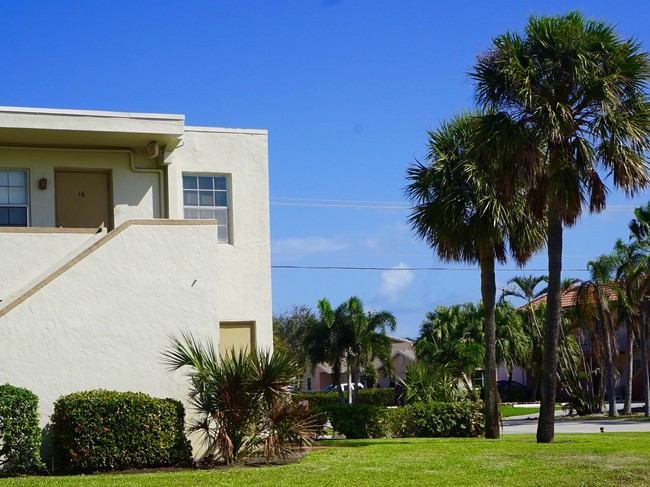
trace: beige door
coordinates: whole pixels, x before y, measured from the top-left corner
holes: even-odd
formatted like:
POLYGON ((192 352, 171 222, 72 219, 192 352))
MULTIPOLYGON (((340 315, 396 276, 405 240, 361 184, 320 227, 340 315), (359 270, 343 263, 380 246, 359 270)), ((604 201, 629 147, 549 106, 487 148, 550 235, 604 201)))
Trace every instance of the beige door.
POLYGON ((220 355, 222 356, 234 349, 237 352, 245 350, 251 352, 255 346, 255 322, 220 322, 220 355))
POLYGON ((109 174, 105 172, 79 172, 57 171, 55 175, 56 213, 57 226, 68 228, 96 228, 105 227, 111 229, 111 222, 109 210, 109 174))

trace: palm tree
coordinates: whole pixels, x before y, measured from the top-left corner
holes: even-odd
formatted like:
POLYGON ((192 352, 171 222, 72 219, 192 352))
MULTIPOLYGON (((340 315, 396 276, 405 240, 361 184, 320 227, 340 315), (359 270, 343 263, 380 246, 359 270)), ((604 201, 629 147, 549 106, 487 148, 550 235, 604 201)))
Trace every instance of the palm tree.
POLYGON ((305 345, 313 368, 318 362, 331 364, 334 377, 334 382, 338 387, 340 402, 345 403, 340 377, 344 365, 347 371, 348 395, 348 403, 352 403, 357 392, 355 387, 353 392, 352 384, 358 384, 363 373, 369 376, 377 373, 372 362, 376 358, 381 360, 388 374, 392 372, 391 341, 385 332, 396 330, 396 318, 390 313, 385 311, 373 312, 365 312, 362 301, 357 297, 352 297, 333 310, 327 299, 319 301, 319 319, 312 324, 305 337, 305 345))
MULTIPOLYGON (((362 301, 357 297, 352 297, 337 308, 337 315, 348 334, 348 348, 346 352, 346 361, 349 373, 353 384, 359 384, 362 375, 376 382, 377 372, 373 362, 376 357, 381 361, 387 375, 391 376, 393 372, 392 351, 392 342, 387 335, 387 331, 394 331, 396 327, 396 320, 393 314, 386 311, 373 311, 365 312, 362 301)), ((358 390, 355 386, 353 390, 354 402, 357 398, 358 390)))
POLYGON ((523 263, 541 246, 542 240, 524 211, 525 205, 518 193, 503 193, 498 182, 505 178, 502 165, 493 160, 482 158, 478 149, 479 117, 463 114, 442 125, 438 130, 428 132, 427 166, 417 162, 408 167, 406 193, 413 205, 408 221, 417 235, 428 243, 442 260, 481 265, 481 292, 484 309, 485 350, 485 367, 486 437, 499 438, 498 394, 496 384, 497 365, 496 360, 495 307, 496 301, 495 262, 504 263, 507 258, 509 242, 511 251, 518 262, 523 263))
POLYGON ((341 404, 345 403, 345 398, 342 390, 340 377, 342 369, 342 353, 336 348, 338 341, 338 328, 335 322, 335 313, 329 301, 325 298, 319 301, 317 306, 318 310, 318 318, 308 323, 304 338, 304 345, 312 370, 319 364, 326 363, 332 367, 333 380, 334 384, 340 386, 337 388, 341 404))
POLYGON ((577 304, 579 312, 588 319, 589 315, 595 315, 596 325, 596 342, 600 349, 600 355, 604 366, 608 399, 608 414, 613 417, 618 416, 615 391, 616 387, 617 372, 613 363, 613 357, 617 347, 612 316, 612 302, 611 295, 617 288, 614 278, 614 274, 620 264, 616 255, 605 254, 593 261, 588 261, 587 266, 591 275, 591 280, 582 283, 577 295, 577 304), (594 307, 595 313, 587 312, 588 307, 594 307))
POLYGON ((498 303, 495 309, 496 333, 496 355, 497 363, 505 368, 508 373, 509 379, 511 385, 514 366, 524 367, 529 362, 533 349, 533 342, 528 334, 524 329, 524 324, 521 316, 513 306, 504 301, 498 303))
POLYGON ((533 143, 521 145, 519 136, 514 140, 519 156, 505 161, 512 164, 511 171, 527 179, 531 208, 539 215, 547 214, 547 241, 549 276, 542 385, 542 400, 537 435, 537 442, 552 442, 554 437, 554 415, 556 388, 557 354, 561 307, 561 284, 563 228, 577 223, 585 204, 592 213, 605 209, 607 188, 598 169, 612 175, 613 184, 631 195, 648 184, 646 151, 650 148, 650 102, 645 91, 650 65, 648 56, 636 41, 622 39, 610 24, 585 19, 578 11, 563 16, 547 17, 530 16, 523 35, 509 32, 495 38, 491 49, 479 57, 471 75, 475 83, 477 101, 481 107, 494 111, 493 120, 495 129, 494 150, 512 153, 509 134, 529 134, 533 143))
POLYGON ((314 418, 310 417, 305 410, 292 402, 289 392, 289 387, 300 372, 300 364, 290 355, 278 352, 272 354, 255 350, 249 353, 231 350, 221 358, 212 343, 202 344, 189 334, 184 334, 179 338, 170 338, 170 348, 163 353, 164 361, 172 372, 186 367, 190 381, 188 401, 197 414, 190 424, 189 431, 201 434, 205 444, 202 460, 210 462, 218 458, 229 464, 259 451, 270 457, 290 452, 287 444, 309 444, 317 428, 314 418))
POLYGON ((545 276, 516 276, 509 280, 508 284, 515 287, 503 291, 503 297, 512 296, 525 300, 524 310, 525 320, 528 325, 528 330, 530 338, 532 342, 532 349, 529 362, 534 373, 534 381, 531 390, 531 401, 536 399, 538 393, 539 383, 541 372, 543 345, 542 347, 543 335, 538 322, 536 309, 540 306, 535 307, 533 302, 546 294, 546 286, 542 289, 536 290, 542 282, 546 283, 549 279, 545 276))
POLYGON ((467 303, 462 305, 438 306, 433 312, 428 312, 420 327, 420 334, 414 345, 418 362, 425 364, 435 377, 439 377, 444 383, 449 378, 463 385, 467 395, 473 393, 473 386, 470 380, 477 368, 482 368, 485 357, 484 337, 482 329, 482 313, 473 303, 467 303))
POLYGON ((644 412, 645 416, 650 416, 650 372, 648 364, 648 342, 650 326, 650 209, 650 203, 645 207, 636 208, 634 212, 635 218, 629 223, 631 245, 633 252, 630 274, 635 283, 639 317, 638 322, 640 359, 641 359, 644 404, 645 402, 644 412))
POLYGON ((615 244, 613 253, 618 261, 615 278, 617 284, 615 289, 616 293, 615 307, 618 317, 618 323, 626 327, 626 357, 625 392, 623 414, 628 415, 632 414, 632 406, 634 366, 635 333, 638 337, 639 321, 638 305, 640 301, 638 281, 635 276, 635 268, 638 261, 635 257, 636 253, 633 245, 627 245, 619 238, 615 244))

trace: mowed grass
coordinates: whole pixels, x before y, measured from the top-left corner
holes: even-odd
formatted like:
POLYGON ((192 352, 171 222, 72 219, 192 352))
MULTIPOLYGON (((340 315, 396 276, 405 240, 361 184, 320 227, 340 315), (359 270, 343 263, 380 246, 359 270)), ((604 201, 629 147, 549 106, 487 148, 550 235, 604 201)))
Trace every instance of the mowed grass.
MULTIPOLYGON (((519 415, 538 414, 540 410, 539 406, 533 407, 516 407, 504 405, 499 406, 502 417, 521 416, 519 415)), ((562 409, 562 404, 556 404, 555 409, 557 410, 562 409)))
POLYGON ((403 485, 424 486, 447 485, 516 485, 563 486, 592 485, 601 487, 611 485, 647 485, 650 480, 650 434, 643 433, 629 434, 558 435, 554 444, 536 444, 533 435, 510 435, 498 440, 474 439, 397 439, 334 441, 322 444, 330 448, 318 448, 295 464, 264 467, 235 467, 204 471, 185 471, 165 473, 121 474, 64 477, 37 477, 0 480, 0 486, 196 486, 204 485, 289 487, 294 486, 364 486, 403 485))
POLYGON ((499 407, 502 417, 507 417, 539 413, 540 409, 539 407, 523 407, 503 406, 503 405, 499 407))

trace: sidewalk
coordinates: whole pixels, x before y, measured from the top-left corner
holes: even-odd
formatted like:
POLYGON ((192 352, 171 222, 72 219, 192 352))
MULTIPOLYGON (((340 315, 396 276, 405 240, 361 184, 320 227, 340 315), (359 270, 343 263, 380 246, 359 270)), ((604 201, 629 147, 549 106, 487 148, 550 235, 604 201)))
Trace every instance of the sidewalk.
MULTIPOLYGON (((624 419, 618 420, 609 418, 585 420, 573 419, 568 419, 567 413, 562 410, 556 410, 555 433, 602 433, 629 432, 650 432, 650 420, 638 420, 624 419)), ((502 434, 536 434, 538 413, 533 413, 525 415, 508 417, 503 419, 502 434)))

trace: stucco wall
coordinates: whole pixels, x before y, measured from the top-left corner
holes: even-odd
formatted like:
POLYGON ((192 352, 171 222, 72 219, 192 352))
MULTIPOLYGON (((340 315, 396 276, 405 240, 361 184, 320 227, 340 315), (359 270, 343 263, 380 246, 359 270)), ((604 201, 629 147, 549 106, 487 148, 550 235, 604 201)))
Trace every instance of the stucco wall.
POLYGON ((49 270, 66 260, 67 256, 77 254, 102 236, 102 234, 77 232, 70 230, 22 228, 0 228, 0 257, 0 299, 5 301, 13 293, 29 284, 49 270))
POLYGON ((116 149, 110 150, 90 149, 18 148, 0 146, 0 168, 15 169, 27 169, 29 177, 30 209, 30 227, 52 227, 56 226, 55 209, 55 192, 54 177, 55 169, 68 169, 73 168, 110 171, 112 200, 115 228, 129 219, 161 217, 160 188, 160 176, 162 169, 155 166, 155 162, 147 158, 143 147, 133 151, 116 149), (158 172, 134 172, 131 168, 131 156, 135 167, 153 168, 158 172), (38 183, 41 178, 48 179, 48 187, 45 191, 39 189, 38 183))
POLYGON ((226 175, 230 177, 231 235, 231 244, 218 244, 217 251, 219 264, 218 281, 220 292, 217 298, 221 321, 256 321, 256 344, 262 348, 272 348, 272 330, 270 236, 267 132, 258 130, 237 130, 187 127, 183 143, 174 152, 168 175, 171 218, 183 218, 182 177, 183 172, 226 175))
POLYGON ((19 305, 0 318, 0 382, 29 388, 39 396, 42 421, 46 421, 52 411, 53 403, 61 394, 98 388, 128 391, 141 391, 157 397, 185 398, 185 379, 182 373, 170 374, 162 364, 161 353, 168 345, 169 337, 187 329, 200 338, 218 340, 217 272, 218 266, 214 225, 160 220, 130 226, 121 232, 115 231, 106 237, 105 243, 19 305))

